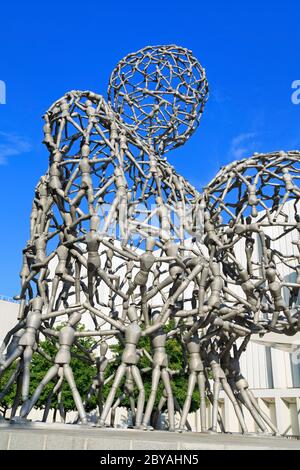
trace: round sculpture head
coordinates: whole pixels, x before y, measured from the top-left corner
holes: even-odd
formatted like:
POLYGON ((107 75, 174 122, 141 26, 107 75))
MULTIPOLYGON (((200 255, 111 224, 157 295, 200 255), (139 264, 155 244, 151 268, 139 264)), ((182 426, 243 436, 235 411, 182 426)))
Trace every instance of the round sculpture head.
POLYGON ((171 149, 184 144, 198 126, 208 95, 208 84, 206 78, 205 71, 189 50, 175 45, 166 45, 164 46, 149 46, 128 55, 120 61, 111 74, 108 91, 109 102, 113 108, 132 129, 154 149, 157 153, 162 154, 171 149))

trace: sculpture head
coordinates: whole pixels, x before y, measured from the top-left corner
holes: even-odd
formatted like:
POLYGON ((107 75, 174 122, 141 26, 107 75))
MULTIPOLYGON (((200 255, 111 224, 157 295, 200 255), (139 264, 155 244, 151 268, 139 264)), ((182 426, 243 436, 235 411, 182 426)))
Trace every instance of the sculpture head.
POLYGON ((44 303, 43 299, 39 296, 38 296, 32 299, 32 310, 35 311, 41 311, 44 303))
POLYGON ((120 61, 111 74, 108 90, 108 99, 113 108, 139 137, 146 141, 157 153, 162 154, 171 149, 184 144, 198 126, 208 95, 208 84, 204 70, 198 61, 189 50, 175 45, 164 45, 162 46, 149 46, 128 55, 120 61))
POLYGON ((149 236, 146 241, 146 251, 148 251, 152 252, 154 250, 156 243, 156 239, 153 237, 149 236))
POLYGON ((69 317, 67 322, 69 326, 74 326, 80 322, 82 317, 82 315, 78 310, 77 312, 73 312, 69 317))
POLYGON ((104 341, 100 343, 100 356, 105 357, 108 350, 108 344, 104 341))
POLYGON ((127 315, 131 323, 132 322, 136 322, 138 319, 138 317, 135 305, 133 304, 131 304, 128 308, 127 315))
POLYGON ((99 228, 100 220, 100 219, 98 215, 92 215, 90 219, 90 231, 94 231, 97 232, 99 228))

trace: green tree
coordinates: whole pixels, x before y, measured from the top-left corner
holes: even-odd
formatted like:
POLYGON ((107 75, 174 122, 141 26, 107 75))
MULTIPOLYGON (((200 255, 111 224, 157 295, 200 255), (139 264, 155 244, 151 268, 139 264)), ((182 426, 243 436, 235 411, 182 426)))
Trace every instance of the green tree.
MULTIPOLYGON (((0 404, 1 410, 5 416, 7 409, 11 408, 13 404, 15 395, 16 393, 16 383, 14 383, 8 392, 3 399, 2 399, 0 404)), ((11 375, 15 370, 16 369, 16 365, 14 364, 6 370, 0 380, 0 392, 1 392, 7 383, 11 375)))

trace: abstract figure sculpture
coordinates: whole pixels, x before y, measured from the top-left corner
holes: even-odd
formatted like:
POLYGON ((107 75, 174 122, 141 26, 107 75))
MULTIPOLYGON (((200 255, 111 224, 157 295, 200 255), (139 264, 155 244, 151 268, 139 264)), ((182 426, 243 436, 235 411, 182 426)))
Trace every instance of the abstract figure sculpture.
POLYGON ((299 197, 299 151, 259 155, 225 166, 201 194, 172 167, 163 155, 168 151, 185 143, 198 126, 208 95, 208 87, 204 69, 188 50, 172 45, 145 48, 124 58, 113 71, 109 82, 108 101, 92 91, 71 91, 53 104, 44 116, 44 142, 49 152, 49 168, 36 187, 30 220, 30 238, 23 252, 18 324, 6 336, 0 350, 0 376, 13 364, 17 364, 0 394, 0 401, 16 381, 17 389, 12 418, 21 402, 19 418, 26 419, 46 384, 56 379, 43 416, 47 419, 52 394, 60 392, 64 377, 72 392, 80 423, 88 424, 86 406, 94 392, 98 392, 99 426, 105 425, 112 410, 111 423, 117 406, 128 394, 135 427, 147 430, 153 414, 160 381, 164 384, 157 411, 167 402, 169 431, 175 431, 175 408, 181 412, 179 431, 185 430, 194 390, 198 382, 202 432, 208 432, 206 398, 212 403, 211 432, 216 432, 218 423, 223 430, 218 408, 221 385, 232 402, 243 433, 247 431, 241 407, 247 407, 261 432, 276 432, 274 425, 261 411, 240 370, 239 360, 252 334, 273 331, 292 335, 300 329, 298 296, 300 285, 299 197), (97 370, 85 398, 80 396, 70 364, 73 344, 83 337, 100 338, 100 358, 81 348, 97 370), (30 398, 29 393, 31 359, 34 354, 44 354, 39 347, 40 338, 58 338, 57 353, 48 359, 52 364, 30 398), (169 337, 181 343, 187 357, 187 366, 173 372, 169 367, 166 344, 169 337), (187 391, 182 411, 173 395, 172 384, 174 372, 186 377, 187 391), (152 374, 150 395, 146 398, 140 359, 144 354, 150 360, 152 374), (121 345, 122 353, 118 364, 110 349, 115 344, 121 345), (149 338, 152 351, 146 351, 141 345, 141 338, 149 338), (108 378, 105 371, 115 363, 113 374, 108 378), (103 389, 109 383, 110 390, 104 402, 103 389), (117 392, 123 386, 123 393, 118 397, 117 392), (135 390, 138 394, 135 410, 135 390))
POLYGON ((108 90, 109 101, 114 109, 135 132, 153 148, 156 153, 162 154, 171 149, 184 144, 197 127, 207 99, 208 87, 204 70, 191 52, 186 49, 175 46, 168 46, 158 47, 154 46, 145 48, 135 53, 130 54, 120 61, 112 73, 108 90))
POLYGON ((292 335, 299 329, 300 321, 298 313, 299 273, 299 189, 296 183, 299 178, 299 152, 280 152, 268 154, 255 154, 250 159, 232 163, 221 170, 215 178, 206 188, 204 194, 209 222, 212 226, 215 240, 212 250, 222 269, 223 280, 227 286, 232 285, 236 287, 235 297, 231 299, 233 304, 243 306, 245 314, 259 329, 292 335), (241 263, 243 250, 245 262, 241 263))

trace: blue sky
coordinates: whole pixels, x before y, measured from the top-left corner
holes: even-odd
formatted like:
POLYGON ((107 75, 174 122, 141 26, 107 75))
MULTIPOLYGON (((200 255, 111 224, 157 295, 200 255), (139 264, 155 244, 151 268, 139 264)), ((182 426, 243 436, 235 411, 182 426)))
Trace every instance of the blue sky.
POLYGON ((300 79, 300 38, 299 31, 300 1, 237 0, 217 1, 190 0, 114 1, 83 1, 19 2, 13 0, 0 5, 0 80, 5 81, 7 89, 7 103, 0 106, 0 189, 1 219, 0 242, 1 250, 0 273, 0 294, 13 295, 18 292, 21 251, 28 237, 30 211, 34 188, 38 179, 46 170, 48 155, 42 144, 42 115, 52 102, 71 89, 89 89, 105 95, 109 76, 114 66, 124 55, 150 44, 177 44, 190 48, 205 68, 210 86, 210 96, 199 129, 186 145, 167 155, 173 165, 198 188, 207 183, 221 166, 235 159, 249 155, 254 151, 265 151, 300 148, 300 107, 291 103, 292 82, 300 79))

